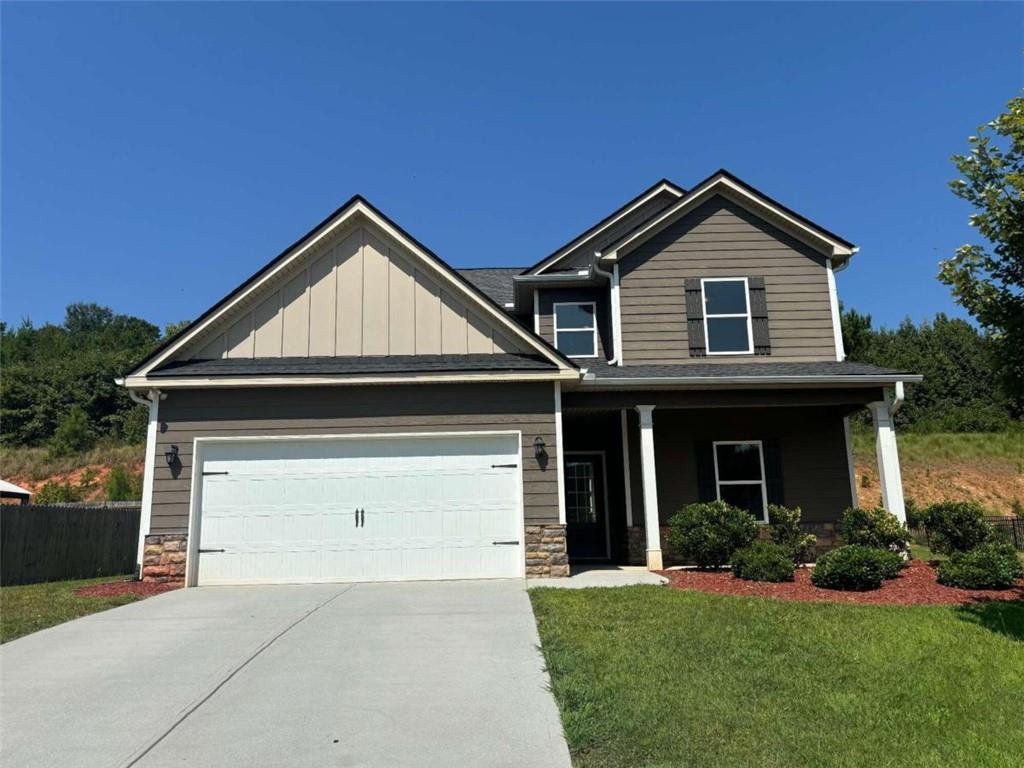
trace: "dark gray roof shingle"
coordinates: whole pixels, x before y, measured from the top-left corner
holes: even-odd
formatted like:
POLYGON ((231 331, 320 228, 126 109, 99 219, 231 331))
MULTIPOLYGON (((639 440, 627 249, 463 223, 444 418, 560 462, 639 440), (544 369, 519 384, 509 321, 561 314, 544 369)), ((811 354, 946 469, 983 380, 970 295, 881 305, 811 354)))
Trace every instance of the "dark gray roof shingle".
POLYGON ((538 372, 556 370, 556 365, 539 356, 516 354, 468 354, 464 355, 426 355, 284 358, 246 358, 181 361, 170 363, 150 373, 149 377, 224 376, 250 376, 357 375, 413 373, 538 372))
POLYGON ((456 270, 459 274, 486 295, 501 306, 507 309, 505 305, 513 302, 513 277, 521 273, 524 268, 475 268, 456 270))

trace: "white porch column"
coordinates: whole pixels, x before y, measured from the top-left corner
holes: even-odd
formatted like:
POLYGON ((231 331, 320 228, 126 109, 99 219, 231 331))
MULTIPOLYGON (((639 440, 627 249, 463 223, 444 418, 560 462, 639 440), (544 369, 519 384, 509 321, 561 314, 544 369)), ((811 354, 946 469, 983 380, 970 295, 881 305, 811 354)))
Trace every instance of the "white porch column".
POLYGON ((890 404, 885 401, 877 401, 868 404, 874 422, 876 442, 876 455, 881 486, 883 507, 903 523, 907 522, 893 417, 890 404))
POLYGON ((145 456, 137 556, 137 566, 139 578, 141 576, 144 557, 145 538, 149 533, 150 529, 155 465, 155 455, 159 421, 158 417, 159 403, 162 396, 160 390, 150 390, 149 395, 149 419, 147 429, 147 438, 145 456))
POLYGON ((642 484, 643 491, 646 541, 646 556, 648 570, 662 570, 663 564, 660 536, 660 524, 658 508, 656 471, 655 466, 655 453, 653 429, 653 405, 636 405, 640 420, 640 437, 642 484))

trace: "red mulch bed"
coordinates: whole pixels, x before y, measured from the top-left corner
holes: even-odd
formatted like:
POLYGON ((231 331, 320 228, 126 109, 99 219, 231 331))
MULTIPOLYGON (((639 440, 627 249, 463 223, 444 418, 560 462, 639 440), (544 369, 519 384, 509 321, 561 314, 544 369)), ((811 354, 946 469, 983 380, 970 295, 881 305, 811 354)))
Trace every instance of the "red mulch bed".
POLYGON ((158 594, 178 588, 181 584, 132 581, 126 581, 122 580, 92 585, 80 588, 75 591, 76 596, 93 597, 108 597, 134 594, 146 597, 158 594))
POLYGON ((1024 601, 1024 580, 1019 580, 1015 587, 1005 590, 970 590, 948 587, 938 584, 934 567, 925 562, 914 560, 894 579, 884 581, 881 589, 867 592, 845 592, 814 587, 810 579, 810 569, 798 568, 793 582, 775 583, 747 581, 733 577, 730 571, 706 572, 687 569, 662 571, 672 588, 697 590, 708 593, 764 597, 796 601, 864 604, 879 605, 956 605, 992 601, 1024 601))

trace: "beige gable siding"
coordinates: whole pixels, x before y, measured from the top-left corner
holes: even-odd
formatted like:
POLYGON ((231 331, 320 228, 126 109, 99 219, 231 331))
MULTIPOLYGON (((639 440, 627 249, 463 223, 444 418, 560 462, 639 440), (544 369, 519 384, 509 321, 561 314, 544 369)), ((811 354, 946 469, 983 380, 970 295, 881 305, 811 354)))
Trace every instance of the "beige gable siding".
POLYGON ((678 196, 665 190, 653 198, 595 238, 588 239, 578 245, 564 257, 551 267, 556 270, 576 268, 586 268, 593 260, 593 254, 618 240, 645 221, 677 200, 678 196))
POLYGON ((199 359, 269 357, 421 355, 520 352, 526 347, 510 341, 497 326, 474 308, 439 274, 369 224, 362 223, 337 235, 257 295, 249 298, 180 352, 175 359, 199 359))
POLYGON ((764 277, 772 356, 733 355, 700 357, 701 363, 836 360, 825 256, 722 198, 715 196, 625 256, 620 264, 621 288, 620 292, 624 365, 686 362, 689 358, 684 289, 684 278, 719 277, 764 277))

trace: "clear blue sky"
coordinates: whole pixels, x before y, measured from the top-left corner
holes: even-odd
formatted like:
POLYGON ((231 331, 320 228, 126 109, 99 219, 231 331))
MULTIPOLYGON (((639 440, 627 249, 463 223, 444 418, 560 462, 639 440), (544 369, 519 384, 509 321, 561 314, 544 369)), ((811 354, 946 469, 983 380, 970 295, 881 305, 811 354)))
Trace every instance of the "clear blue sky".
POLYGON ((624 5, 74 4, 2 4, 2 319, 60 322, 66 303, 89 300, 160 323, 194 318, 356 191, 363 194, 455 267, 531 264, 664 175, 686 187, 722 166, 862 248, 839 279, 841 299, 885 324, 958 310, 935 276, 938 260, 972 237, 968 207, 947 191, 955 171, 948 159, 982 123, 995 116, 1024 83, 1024 4, 624 5))

